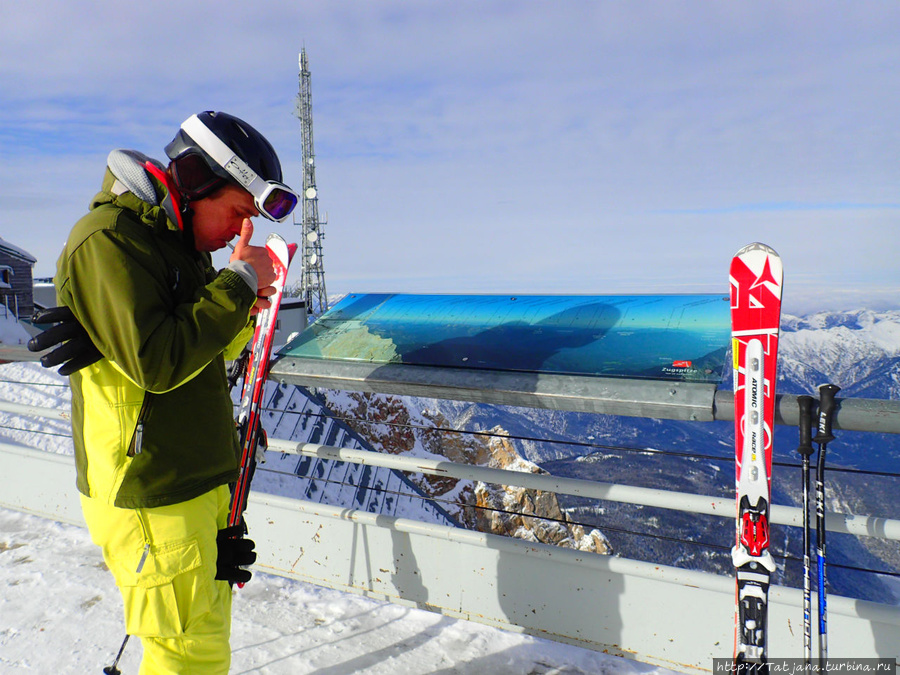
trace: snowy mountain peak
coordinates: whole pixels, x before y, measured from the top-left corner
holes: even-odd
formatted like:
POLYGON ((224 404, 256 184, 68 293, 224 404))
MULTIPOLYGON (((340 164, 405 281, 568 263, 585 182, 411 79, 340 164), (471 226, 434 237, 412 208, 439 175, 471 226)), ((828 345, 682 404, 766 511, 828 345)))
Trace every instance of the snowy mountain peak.
POLYGON ((900 310, 877 311, 857 310, 841 312, 822 312, 802 317, 783 315, 780 351, 780 369, 779 386, 781 393, 814 393, 819 385, 825 382, 836 383, 844 389, 842 396, 890 399, 900 398, 900 310))
POLYGON ((797 333, 807 331, 825 331, 830 339, 855 333, 855 339, 861 342, 869 343, 889 354, 900 354, 900 310, 879 311, 865 310, 838 312, 821 312, 801 317, 783 315, 782 328, 785 333, 797 333))

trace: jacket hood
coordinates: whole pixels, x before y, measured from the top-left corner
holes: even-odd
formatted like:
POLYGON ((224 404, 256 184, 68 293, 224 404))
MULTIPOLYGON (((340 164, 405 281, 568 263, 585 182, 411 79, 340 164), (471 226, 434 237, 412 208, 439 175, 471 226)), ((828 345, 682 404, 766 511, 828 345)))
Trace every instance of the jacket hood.
POLYGON ((182 229, 182 218, 176 203, 179 197, 172 187, 167 184, 164 164, 137 151, 117 149, 112 151, 108 156, 106 173, 100 191, 95 197, 91 205, 91 210, 103 204, 110 203, 134 212, 145 222, 154 226, 177 231, 182 229))

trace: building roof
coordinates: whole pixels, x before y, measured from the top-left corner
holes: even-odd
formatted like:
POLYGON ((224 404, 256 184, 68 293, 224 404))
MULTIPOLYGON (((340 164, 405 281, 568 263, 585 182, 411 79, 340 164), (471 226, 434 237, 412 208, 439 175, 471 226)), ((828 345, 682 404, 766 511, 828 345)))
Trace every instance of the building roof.
POLYGON ((0 238, 0 251, 21 259, 32 264, 37 262, 36 258, 24 250, 0 238))

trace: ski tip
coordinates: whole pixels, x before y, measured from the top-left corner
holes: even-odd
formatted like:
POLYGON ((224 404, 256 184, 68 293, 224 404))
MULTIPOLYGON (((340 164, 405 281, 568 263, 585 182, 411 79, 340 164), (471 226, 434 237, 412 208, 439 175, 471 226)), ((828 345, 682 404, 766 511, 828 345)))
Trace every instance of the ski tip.
POLYGON ((297 249, 297 244, 288 244, 279 234, 273 233, 266 238, 266 247, 269 251, 271 256, 276 262, 280 262, 285 267, 287 267, 297 249))
POLYGON ((757 242, 744 247, 735 254, 731 262, 731 278, 740 278, 742 269, 753 274, 755 278, 753 288, 766 281, 772 290, 780 299, 783 280, 783 266, 781 258, 771 247, 757 242))
POLYGON ((754 242, 743 247, 735 253, 734 257, 740 257, 754 252, 776 257, 781 258, 774 249, 767 245, 759 242, 754 242))

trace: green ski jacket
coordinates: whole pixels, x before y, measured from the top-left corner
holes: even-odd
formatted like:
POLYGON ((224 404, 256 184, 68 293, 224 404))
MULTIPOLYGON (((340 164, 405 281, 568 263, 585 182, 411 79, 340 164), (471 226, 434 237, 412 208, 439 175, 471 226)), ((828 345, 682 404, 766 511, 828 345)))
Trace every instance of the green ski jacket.
POLYGON ((249 319, 256 293, 238 273, 227 268, 217 273, 208 254, 195 251, 191 239, 177 226, 178 215, 164 205, 169 192, 163 182, 143 168, 144 156, 128 151, 127 171, 122 171, 123 150, 120 154, 115 166, 118 176, 108 167, 100 192, 95 197, 88 213, 74 227, 58 261, 55 282, 59 302, 69 306, 105 358, 71 375, 73 431, 78 491, 120 508, 158 507, 186 501, 237 478, 238 442, 225 369, 225 358, 234 358, 246 343, 252 330, 249 319))

